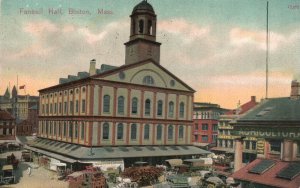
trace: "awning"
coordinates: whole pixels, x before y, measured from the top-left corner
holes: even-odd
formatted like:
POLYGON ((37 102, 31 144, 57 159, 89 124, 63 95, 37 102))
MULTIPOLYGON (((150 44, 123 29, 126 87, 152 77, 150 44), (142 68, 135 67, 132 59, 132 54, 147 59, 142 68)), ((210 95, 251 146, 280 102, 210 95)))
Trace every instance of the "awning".
POLYGON ((171 159, 167 160, 164 160, 169 163, 171 167, 182 165, 183 163, 182 159, 171 159))
POLYGON ((211 144, 209 143, 200 143, 194 142, 193 144, 194 146, 205 147, 211 144))
POLYGON ((194 146, 185 145, 167 146, 119 146, 111 147, 113 146, 93 147, 88 147, 75 144, 68 143, 62 142, 46 139, 38 138, 30 145, 33 148, 37 148, 42 154, 42 151, 47 151, 47 156, 51 152, 78 160, 82 161, 87 160, 112 159, 120 158, 121 159, 125 158, 146 157, 177 156, 202 155, 210 154, 211 152, 204 150, 194 146))
POLYGON ((70 163, 74 163, 78 161, 58 154, 52 153, 47 151, 32 147, 25 145, 24 148, 35 152, 40 153, 47 156, 60 160, 66 162, 70 163))

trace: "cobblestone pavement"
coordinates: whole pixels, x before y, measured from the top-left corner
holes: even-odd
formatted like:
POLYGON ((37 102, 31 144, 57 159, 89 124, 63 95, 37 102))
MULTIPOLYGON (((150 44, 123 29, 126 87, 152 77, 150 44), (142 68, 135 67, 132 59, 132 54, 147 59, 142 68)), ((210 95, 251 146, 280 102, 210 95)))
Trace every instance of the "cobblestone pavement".
MULTIPOLYGON (((67 188, 68 186, 68 182, 64 181, 57 180, 56 172, 50 171, 38 166, 28 162, 20 162, 18 167, 19 168, 15 170, 16 179, 16 183, 15 184, 7 185, 3 185, 0 187, 26 188, 67 188), (27 173, 27 170, 30 165, 31 167, 31 173, 30 177, 27 173)), ((11 152, 0 153, 0 157, 1 169, 3 164, 5 164, 6 158, 6 156, 11 155, 13 152, 17 159, 21 160, 21 151, 9 151, 11 152)))

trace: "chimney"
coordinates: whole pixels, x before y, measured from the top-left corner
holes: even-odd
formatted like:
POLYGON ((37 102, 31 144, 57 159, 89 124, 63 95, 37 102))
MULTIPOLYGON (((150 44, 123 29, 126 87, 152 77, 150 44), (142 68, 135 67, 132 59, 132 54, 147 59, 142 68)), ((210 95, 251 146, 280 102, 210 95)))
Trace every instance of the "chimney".
POLYGON ((291 93, 290 98, 293 99, 299 99, 300 97, 300 82, 296 81, 298 80, 293 80, 291 84, 291 93))
POLYGON ((97 60, 93 59, 90 61, 90 65, 89 74, 91 76, 96 74, 96 61, 97 60))
POLYGON ((251 102, 256 102, 256 96, 251 96, 251 102))

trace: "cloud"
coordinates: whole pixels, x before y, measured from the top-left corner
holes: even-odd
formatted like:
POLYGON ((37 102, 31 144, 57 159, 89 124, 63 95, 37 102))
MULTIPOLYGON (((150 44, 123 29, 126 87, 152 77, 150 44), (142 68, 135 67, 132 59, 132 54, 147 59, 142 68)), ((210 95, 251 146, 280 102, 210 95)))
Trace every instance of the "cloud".
MULTIPOLYGON (((231 29, 230 34, 230 44, 238 48, 248 46, 254 46, 259 49, 262 50, 266 50, 266 31, 259 31, 249 30, 241 28, 236 27, 231 29)), ((287 44, 290 44, 299 39, 299 32, 294 32, 289 35, 285 35, 280 33, 272 32, 272 30, 269 34, 269 49, 272 51, 278 50, 278 49, 287 44)))
POLYGON ((164 20, 160 22, 158 22, 158 27, 160 31, 165 32, 179 36, 186 42, 192 42, 192 41, 197 39, 201 39, 208 35, 210 31, 210 28, 208 27, 202 27, 194 23, 193 23, 181 18, 181 19, 164 20))
POLYGON ((88 43, 92 45, 93 44, 99 41, 103 40, 103 38, 107 35, 107 31, 104 31, 97 34, 92 33, 89 29, 85 28, 81 28, 80 27, 79 32, 83 34, 87 42, 88 43))
POLYGON ((43 21, 35 22, 32 22, 26 23, 24 27, 23 28, 24 31, 28 33, 33 35, 34 36, 39 37, 47 33, 56 32, 59 30, 57 26, 53 23, 47 20, 43 21))

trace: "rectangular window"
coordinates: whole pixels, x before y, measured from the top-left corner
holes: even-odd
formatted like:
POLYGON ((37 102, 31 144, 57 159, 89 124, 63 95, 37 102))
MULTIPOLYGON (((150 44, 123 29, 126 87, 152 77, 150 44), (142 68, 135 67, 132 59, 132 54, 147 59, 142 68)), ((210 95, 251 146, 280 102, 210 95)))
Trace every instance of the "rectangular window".
POLYGON ((42 108, 42 114, 46 113, 45 112, 45 105, 43 103, 42 108))
POLYGON ((59 106, 59 113, 63 112, 62 111, 62 103, 60 101, 59 106))
POLYGON ((208 142, 208 135, 202 135, 202 142, 208 142))
POLYGON ((86 102, 84 98, 82 101, 82 113, 85 113, 86 106, 86 102))
POLYGON ((195 130, 198 130, 198 124, 195 124, 195 130))
POLYGON ((202 130, 203 130, 207 131, 208 129, 208 124, 202 124, 202 130))
POLYGON ((66 134, 67 131, 67 124, 68 123, 64 122, 64 128, 63 126, 64 130, 63 132, 65 132, 63 134, 65 138, 67 133, 66 134))
POLYGON ((213 131, 218 131, 218 124, 213 124, 213 131))
POLYGON ((195 142, 198 142, 198 135, 195 135, 195 142))
POLYGON ((51 103, 50 105, 50 114, 52 114, 53 110, 53 108, 51 107, 53 107, 51 103))
POLYGON ((244 141, 244 148, 246 149, 250 149, 250 141, 244 141))
POLYGON ((269 142, 270 144, 270 151, 276 153, 280 153, 281 151, 281 141, 275 140, 269 142))
POLYGON ((73 124, 71 122, 69 125, 69 137, 72 138, 73 136, 73 124))
POLYGON ((254 141, 252 141, 252 150, 256 150, 256 142, 254 141))
POLYGON ((54 114, 58 113, 57 112, 57 103, 55 103, 54 106, 54 114))
POLYGON ((85 139, 84 138, 84 123, 82 123, 81 126, 81 140, 85 139))
POLYGON ((61 124, 62 123, 58 122, 58 136, 61 136, 61 124))
POLYGON ((70 101, 70 113, 73 113, 74 111, 74 105, 73 101, 70 101))
POLYGON ((54 135, 56 135, 56 126, 57 126, 56 122, 53 122, 54 127, 53 132, 54 135))
POLYGON ((212 139, 213 143, 216 143, 217 139, 217 135, 212 135, 212 139))
POLYGON ((77 99, 75 103, 77 104, 75 104, 76 108, 75 106, 75 112, 78 113, 79 109, 79 101, 77 99))
POLYGON ((49 114, 49 104, 46 104, 46 114, 49 114))
POLYGON ((78 122, 76 122, 75 125, 74 130, 75 128, 74 132, 75 130, 75 136, 73 137, 78 138, 78 122))
POLYGON ((64 102, 64 113, 67 113, 68 107, 68 106, 67 102, 64 102))
POLYGON ((49 130, 49 134, 52 135, 53 125, 51 121, 50 123, 49 130))

